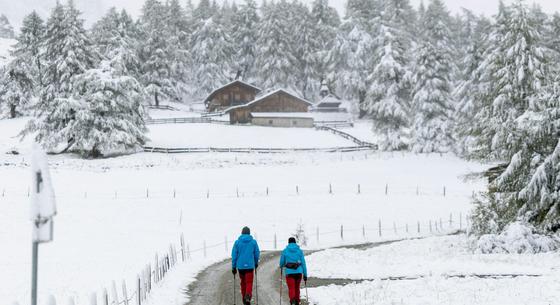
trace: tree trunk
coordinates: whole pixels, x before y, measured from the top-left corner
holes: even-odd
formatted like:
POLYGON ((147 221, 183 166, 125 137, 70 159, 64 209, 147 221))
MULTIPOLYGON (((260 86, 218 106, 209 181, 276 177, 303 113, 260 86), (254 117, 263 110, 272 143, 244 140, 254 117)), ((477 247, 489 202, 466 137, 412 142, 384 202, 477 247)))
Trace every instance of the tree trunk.
POLYGON ((10 118, 16 118, 16 105, 14 104, 10 104, 10 118))
POLYGON ((358 92, 359 102, 359 118, 361 119, 365 117, 367 113, 364 106, 366 94, 366 91, 362 90, 358 92))
POLYGON ((156 95, 154 95, 155 101, 155 106, 158 107, 159 107, 159 103, 158 94, 157 90, 154 94, 156 95))

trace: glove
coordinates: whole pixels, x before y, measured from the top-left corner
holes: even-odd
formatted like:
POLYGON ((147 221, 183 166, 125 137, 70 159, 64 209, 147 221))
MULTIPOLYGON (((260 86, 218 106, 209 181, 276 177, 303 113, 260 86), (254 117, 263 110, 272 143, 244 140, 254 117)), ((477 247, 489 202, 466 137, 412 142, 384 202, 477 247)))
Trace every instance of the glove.
POLYGON ((255 263, 255 271, 258 267, 258 263, 255 263))
POLYGON ((307 276, 303 276, 303 279, 306 284, 308 277, 307 276))
POLYGON ((232 268, 232 272, 234 276, 235 274, 236 276, 237 270, 236 268, 232 268))

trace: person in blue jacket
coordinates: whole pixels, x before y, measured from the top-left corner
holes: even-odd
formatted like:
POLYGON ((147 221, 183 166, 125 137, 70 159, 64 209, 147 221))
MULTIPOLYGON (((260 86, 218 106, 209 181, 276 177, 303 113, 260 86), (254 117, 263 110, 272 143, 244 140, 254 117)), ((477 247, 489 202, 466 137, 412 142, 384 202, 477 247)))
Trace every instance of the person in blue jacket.
POLYGON ((306 284, 307 280, 307 271, 306 264, 303 252, 297 244, 295 237, 289 237, 288 244, 282 252, 279 264, 281 268, 285 268, 286 282, 288 287, 290 303, 292 305, 300 305, 300 287, 302 279, 306 284))
POLYGON ((259 247, 255 239, 250 234, 250 229, 247 227, 243 227, 241 236, 235 241, 232 251, 232 272, 235 276, 237 272, 239 272, 241 291, 241 295, 243 299, 243 305, 251 305, 254 271, 257 269, 259 261, 260 253, 259 247))

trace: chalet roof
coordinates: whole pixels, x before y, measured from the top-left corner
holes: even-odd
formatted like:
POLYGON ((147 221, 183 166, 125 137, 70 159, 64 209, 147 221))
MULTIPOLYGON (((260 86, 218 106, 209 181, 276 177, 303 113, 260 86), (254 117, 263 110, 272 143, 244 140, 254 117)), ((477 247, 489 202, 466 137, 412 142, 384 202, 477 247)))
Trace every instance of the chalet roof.
POLYGON ((261 89, 253 85, 237 79, 220 87, 211 92, 208 96, 204 101, 206 102, 210 100, 220 91, 226 88, 236 84, 252 89, 258 93, 258 92, 262 91, 261 89))
POLYGON ((269 97, 279 93, 283 93, 293 97, 311 106, 314 104, 284 89, 277 89, 258 97, 252 101, 246 104, 235 106, 230 107, 224 110, 224 114, 232 110, 246 107, 252 105, 261 101, 269 97))
POLYGON ((338 106, 343 102, 339 98, 332 94, 330 94, 319 100, 320 101, 315 104, 315 107, 321 107, 321 105, 325 106, 326 105, 331 105, 336 104, 336 106, 338 106))
POLYGON ((251 112, 251 116, 257 118, 309 118, 313 119, 314 118, 314 114, 313 113, 303 112, 251 112))

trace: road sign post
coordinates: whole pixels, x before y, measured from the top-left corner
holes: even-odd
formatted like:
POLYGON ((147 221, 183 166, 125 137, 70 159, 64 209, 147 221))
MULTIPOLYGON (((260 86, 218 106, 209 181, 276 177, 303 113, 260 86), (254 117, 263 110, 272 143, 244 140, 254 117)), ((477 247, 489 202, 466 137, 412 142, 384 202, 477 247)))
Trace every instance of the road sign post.
POLYGON ((34 146, 32 160, 32 178, 31 209, 30 217, 33 225, 32 248, 32 267, 31 300, 31 305, 37 305, 38 271, 38 262, 39 244, 49 242, 53 240, 53 218, 56 214, 56 207, 54 193, 51 183, 46 154, 38 146, 34 146))

